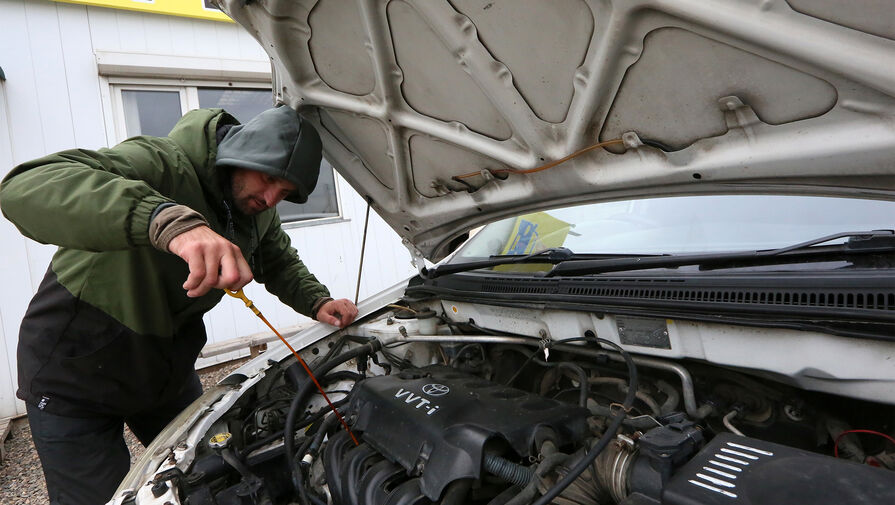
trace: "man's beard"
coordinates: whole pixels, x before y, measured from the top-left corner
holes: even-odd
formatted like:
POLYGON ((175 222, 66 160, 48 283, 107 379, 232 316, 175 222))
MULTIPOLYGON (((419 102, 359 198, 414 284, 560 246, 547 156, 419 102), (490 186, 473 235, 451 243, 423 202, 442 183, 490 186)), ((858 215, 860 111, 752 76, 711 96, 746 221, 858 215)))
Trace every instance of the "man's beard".
POLYGON ((268 208, 265 202, 250 195, 245 190, 245 185, 240 183, 237 178, 231 177, 231 197, 236 208, 242 215, 251 216, 260 213, 268 208))
POLYGON ((247 196, 243 198, 234 198, 234 204, 239 212, 245 215, 250 216, 257 214, 268 209, 266 204, 252 197, 247 196))

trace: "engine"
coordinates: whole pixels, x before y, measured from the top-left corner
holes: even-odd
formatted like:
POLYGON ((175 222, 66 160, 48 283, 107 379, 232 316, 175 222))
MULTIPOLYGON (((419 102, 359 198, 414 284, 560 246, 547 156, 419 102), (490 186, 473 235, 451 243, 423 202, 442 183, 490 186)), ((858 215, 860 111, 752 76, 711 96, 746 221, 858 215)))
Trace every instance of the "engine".
POLYGON ((419 309, 409 315, 390 312, 368 324, 363 331, 347 331, 302 351, 345 421, 333 414, 303 370, 292 360, 272 364, 267 376, 208 432, 193 464, 177 481, 179 494, 188 505, 304 504, 425 505, 431 504, 692 505, 789 503, 838 504, 895 503, 895 456, 891 435, 895 418, 891 406, 802 390, 774 380, 711 364, 636 357, 591 333, 559 342, 485 330, 474 324, 433 325, 419 309))
POLYGON ((363 381, 353 392, 349 410, 354 419, 354 426, 366 443, 356 447, 344 431, 329 443, 324 462, 331 493, 337 503, 418 503, 425 498, 436 503, 450 484, 465 480, 480 480, 487 468, 512 480, 516 471, 522 479, 530 477, 526 468, 512 461, 535 459, 539 442, 550 439, 557 447, 574 447, 574 442, 587 436, 588 409, 545 398, 443 367, 404 370, 397 374, 363 381), (380 483, 390 481, 396 491, 390 494, 384 493, 380 483), (371 461, 382 461, 377 465, 371 465, 371 461))

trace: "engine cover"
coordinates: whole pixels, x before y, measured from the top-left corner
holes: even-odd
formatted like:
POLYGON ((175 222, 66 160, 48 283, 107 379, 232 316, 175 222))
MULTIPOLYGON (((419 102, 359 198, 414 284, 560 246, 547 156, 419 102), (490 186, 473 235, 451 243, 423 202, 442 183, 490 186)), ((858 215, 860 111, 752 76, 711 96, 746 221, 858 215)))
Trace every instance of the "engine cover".
POLYGON ((363 381, 353 391, 349 409, 356 417, 354 429, 362 433, 362 439, 389 460, 403 467, 409 474, 419 475, 420 489, 424 495, 436 501, 445 487, 455 479, 480 478, 483 448, 488 440, 503 439, 520 458, 532 455, 535 433, 540 426, 552 429, 558 447, 586 437, 589 410, 490 382, 440 365, 421 369, 406 370, 394 375, 371 378, 363 381))
POLYGON ((784 504, 839 505, 895 503, 895 486, 891 472, 763 441, 724 433, 717 436, 699 454, 680 469, 664 488, 661 503, 665 505, 739 505, 784 504))

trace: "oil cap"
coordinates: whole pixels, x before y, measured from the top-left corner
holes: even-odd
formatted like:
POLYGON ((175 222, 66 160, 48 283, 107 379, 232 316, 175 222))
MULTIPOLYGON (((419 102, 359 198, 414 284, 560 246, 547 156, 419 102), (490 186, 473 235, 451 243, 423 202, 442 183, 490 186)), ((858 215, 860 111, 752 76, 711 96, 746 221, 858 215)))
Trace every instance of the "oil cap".
POLYGON ((219 450, 228 447, 232 436, 230 432, 222 432, 214 435, 210 438, 208 443, 210 448, 214 450, 219 450))

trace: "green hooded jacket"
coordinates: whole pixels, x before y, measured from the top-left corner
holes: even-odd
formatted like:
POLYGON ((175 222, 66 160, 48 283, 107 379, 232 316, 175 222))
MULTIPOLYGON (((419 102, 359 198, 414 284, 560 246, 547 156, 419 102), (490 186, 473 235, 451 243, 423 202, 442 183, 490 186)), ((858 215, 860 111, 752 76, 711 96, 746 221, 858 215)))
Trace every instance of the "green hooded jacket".
POLYGON ((133 137, 110 149, 64 151, 17 166, 0 184, 0 210, 27 238, 60 246, 23 320, 19 338, 18 359, 19 397, 54 414, 84 416, 107 414, 126 416, 164 402, 176 394, 193 371, 195 360, 206 339, 201 317, 225 295, 218 289, 198 298, 188 298, 182 286, 189 273, 187 264, 177 256, 157 250, 149 244, 148 227, 156 207, 167 202, 185 205, 203 214, 214 231, 234 242, 245 256, 257 281, 295 310, 308 316, 315 301, 330 294, 301 262, 273 208, 252 216, 241 215, 229 201, 229 174, 215 168, 218 129, 238 122, 221 109, 204 109, 186 113, 167 137, 133 137))

